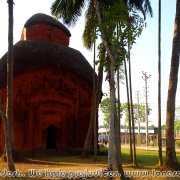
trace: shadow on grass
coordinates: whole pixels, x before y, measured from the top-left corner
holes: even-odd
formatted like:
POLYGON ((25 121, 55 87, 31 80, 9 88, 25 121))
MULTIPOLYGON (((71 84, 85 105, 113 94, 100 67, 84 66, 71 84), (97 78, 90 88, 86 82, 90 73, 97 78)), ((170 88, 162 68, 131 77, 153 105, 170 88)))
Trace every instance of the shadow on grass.
MULTIPOLYGON (((141 150, 136 150, 136 156, 137 162, 139 166, 139 167, 144 166, 157 166, 158 164, 159 156, 158 158, 158 153, 157 151, 141 150)), ((132 164, 132 162, 130 158, 130 156, 129 149, 124 149, 126 148, 122 149, 122 161, 124 165, 132 164)), ((165 154, 163 151, 163 161, 165 157, 165 154)))
POLYGON ((24 157, 22 162, 19 163, 23 163, 25 164, 48 165, 54 165, 72 166, 83 165, 96 164, 98 165, 103 164, 107 164, 107 156, 98 156, 96 162, 94 162, 94 157, 86 158, 82 158, 79 156, 65 156, 61 157, 57 156, 51 157, 47 157, 45 154, 44 156, 38 157, 24 157))

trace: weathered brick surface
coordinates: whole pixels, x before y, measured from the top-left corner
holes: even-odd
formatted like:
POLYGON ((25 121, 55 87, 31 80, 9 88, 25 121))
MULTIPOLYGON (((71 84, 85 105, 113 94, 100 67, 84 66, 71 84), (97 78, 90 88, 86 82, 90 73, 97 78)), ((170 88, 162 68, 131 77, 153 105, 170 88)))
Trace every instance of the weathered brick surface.
MULTIPOLYGON (((74 147, 82 147, 84 142, 87 131, 88 126, 90 117, 90 113, 92 102, 92 88, 90 84, 79 77, 74 75, 72 77, 71 72, 67 72, 64 76, 59 72, 55 75, 53 69, 48 69, 44 70, 39 69, 38 71, 34 71, 26 72, 19 76, 14 79, 14 125, 15 143, 17 150, 22 151, 30 151, 40 149, 46 149, 47 141, 47 130, 49 126, 53 124, 56 128, 57 139, 56 144, 57 149, 63 147, 73 148, 74 147), (73 81, 75 77, 76 81, 73 81)), ((2 149, 4 145, 2 121, 0 121, 1 135, 0 146, 2 149)), ((3 101, 6 102, 5 95, 5 91, 4 89, 3 97, 3 101)))
POLYGON ((32 40, 45 41, 52 42, 60 44, 67 46, 69 45, 69 38, 63 31, 56 27, 54 27, 51 25, 44 23, 40 23, 27 28, 23 28, 22 34, 21 36, 21 40, 32 40))
MULTIPOLYGON (((13 83, 14 83, 14 125, 14 129, 15 145, 17 150, 23 152, 33 152, 38 150, 42 151, 46 150, 49 142, 48 138, 49 136, 52 142, 53 132, 49 129, 54 127, 55 135, 55 148, 58 149, 64 147, 68 148, 83 147, 84 142, 88 128, 93 100, 92 83, 85 78, 71 71, 64 68, 64 66, 56 68, 50 67, 36 66, 38 67, 31 67, 14 77, 13 83)), ((69 37, 62 31, 56 27, 45 23, 41 23, 23 30, 21 40, 45 41, 49 41, 67 46, 69 43, 69 37)), ((0 119, 0 151, 2 151, 4 147, 4 132, 2 119, 0 119)), ((1 88, 3 103, 6 104, 6 87, 1 88)), ((23 56, 25 62, 27 57, 23 56)))

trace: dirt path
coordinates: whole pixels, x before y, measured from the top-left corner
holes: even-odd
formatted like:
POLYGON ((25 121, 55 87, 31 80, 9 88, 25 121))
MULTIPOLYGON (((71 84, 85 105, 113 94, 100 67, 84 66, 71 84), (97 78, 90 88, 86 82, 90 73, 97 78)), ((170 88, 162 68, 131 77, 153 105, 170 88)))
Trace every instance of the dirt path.
MULTIPOLYGON (((97 179, 104 179, 102 174, 104 169, 106 169, 107 165, 103 164, 94 164, 74 163, 68 163, 41 161, 35 161, 34 163, 24 162, 19 163, 15 163, 15 168, 16 166, 17 173, 20 177, 18 179, 69 179, 87 179, 89 175, 93 180, 92 176, 96 176, 100 178, 94 178, 97 179)), ((0 179, 9 179, 7 174, 7 163, 1 162, 0 163, 0 179)))

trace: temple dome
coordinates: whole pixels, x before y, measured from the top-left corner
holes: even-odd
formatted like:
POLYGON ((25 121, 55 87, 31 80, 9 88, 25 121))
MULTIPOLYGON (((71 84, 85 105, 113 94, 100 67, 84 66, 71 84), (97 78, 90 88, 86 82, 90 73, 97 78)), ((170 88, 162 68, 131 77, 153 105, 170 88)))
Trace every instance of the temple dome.
MULTIPOLYGON (((90 64, 89 63, 80 52, 72 48, 68 47, 58 44, 48 42, 38 41, 20 41, 16 44, 15 44, 13 48, 14 52, 14 61, 13 65, 14 69, 14 77, 17 76, 27 70, 34 70, 40 68, 57 68, 60 70, 64 69, 62 70, 70 71, 80 76, 85 79, 91 83, 92 83, 92 78, 93 70, 90 64)), ((0 88, 5 87, 6 85, 7 65, 6 67, 7 57, 7 53, 1 58, 0 63, 0 88)))
POLYGON ((29 18, 26 22, 23 29, 21 37, 21 40, 27 41, 30 40, 41 41, 45 41, 52 42, 60 44, 67 46, 69 45, 69 38, 71 35, 70 31, 61 23, 57 20, 52 17, 45 14, 39 13, 38 13, 29 18))
MULTIPOLYGON (((68 29, 63 25, 52 17, 44 14, 38 14, 34 15, 28 19, 24 26, 21 38, 21 41, 18 42, 13 46, 14 58, 13 66, 14 70, 14 77, 15 77, 27 70, 31 70, 39 68, 59 68, 59 70, 63 70, 70 71, 82 77, 86 80, 92 83, 92 79, 93 69, 89 63, 80 52, 72 48, 68 47, 67 44, 71 35, 68 29), (53 37, 49 40, 47 37, 47 34, 53 37)), ((6 79, 7 69, 6 65, 7 59, 7 53, 0 59, 0 88, 6 87, 6 79)))

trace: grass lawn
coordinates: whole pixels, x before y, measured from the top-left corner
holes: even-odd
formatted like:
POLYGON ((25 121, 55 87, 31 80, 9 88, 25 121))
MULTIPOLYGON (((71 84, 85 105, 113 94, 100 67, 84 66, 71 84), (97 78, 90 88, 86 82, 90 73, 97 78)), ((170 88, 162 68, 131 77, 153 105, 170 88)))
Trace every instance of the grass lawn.
MULTIPOLYGON (((108 156, 98 156, 97 161, 95 163, 93 157, 87 159, 83 159, 78 156, 66 156, 60 157, 61 156, 52 157, 50 156, 40 157, 27 157, 24 161, 19 163, 15 163, 16 169, 18 169, 18 173, 21 177, 22 174, 24 177, 13 178, 14 180, 29 179, 83 179, 80 177, 86 178, 85 174, 93 172, 102 173, 103 170, 107 169, 108 156)), ((123 168, 127 176, 131 176, 130 180, 131 179, 156 180, 156 179, 161 180, 180 179, 180 172, 178 173, 179 177, 159 177, 162 176, 167 176, 164 171, 160 173, 160 169, 157 164, 158 164, 158 152, 156 151, 137 150, 137 161, 138 165, 137 167, 133 166, 130 160, 129 149, 125 148, 122 148, 122 156, 123 168)), ((7 168, 7 164, 3 162, 0 162, 0 179, 12 179, 7 177, 2 177, 4 172, 3 170, 7 168)), ((87 179, 104 180, 108 178, 103 177, 97 177, 92 177, 87 179)), ((180 163, 180 154, 177 154, 178 159, 180 163)), ((163 160, 165 155, 163 152, 163 160)))

